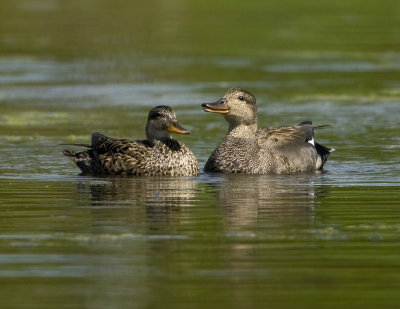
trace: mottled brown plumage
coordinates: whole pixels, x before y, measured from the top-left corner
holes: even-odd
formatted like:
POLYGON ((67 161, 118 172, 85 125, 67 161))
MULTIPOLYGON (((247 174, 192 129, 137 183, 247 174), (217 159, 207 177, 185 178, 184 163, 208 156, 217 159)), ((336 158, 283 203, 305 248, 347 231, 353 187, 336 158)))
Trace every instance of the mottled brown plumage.
POLYGON ((86 147, 91 148, 82 152, 73 152, 66 149, 63 153, 74 161, 84 174, 104 174, 146 176, 193 176, 199 174, 199 166, 196 158, 189 148, 182 143, 171 138, 170 132, 188 134, 189 132, 181 127, 176 118, 174 111, 168 106, 158 106, 149 111, 148 121, 146 127, 146 133, 147 139, 132 141, 124 139, 117 139, 109 137, 99 133, 93 133, 91 145, 86 147))
POLYGON ((328 156, 334 149, 324 147, 314 142, 314 129, 318 129, 309 120, 298 125, 276 128, 257 128, 257 116, 256 99, 250 92, 237 88, 231 88, 223 98, 214 103, 202 103, 203 111, 223 114, 229 125, 228 133, 210 156, 204 168, 206 172, 240 173, 253 174, 284 174, 316 171, 321 170, 328 156))

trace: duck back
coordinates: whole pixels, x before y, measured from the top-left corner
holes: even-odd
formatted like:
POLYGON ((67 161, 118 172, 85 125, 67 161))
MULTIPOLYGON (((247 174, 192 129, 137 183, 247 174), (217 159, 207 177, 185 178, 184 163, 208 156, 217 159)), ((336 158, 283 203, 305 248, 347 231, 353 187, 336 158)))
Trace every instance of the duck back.
POLYGON ((204 169, 207 172, 239 173, 256 174, 287 174, 309 172, 313 172, 317 170, 322 170, 323 166, 326 161, 328 156, 332 149, 314 143, 313 134, 314 127, 308 123, 301 124, 296 126, 274 128, 262 128, 257 130, 253 137, 239 138, 231 136, 229 133, 209 157, 204 169))
POLYGON ((191 176, 199 174, 199 168, 197 160, 191 151, 182 143, 171 138, 164 138, 152 141, 144 140, 131 141, 124 139, 119 139, 111 138, 99 133, 92 134, 92 143, 91 148, 85 151, 81 152, 64 151, 64 155, 69 156, 85 174, 101 174, 124 175, 147 176, 191 176))

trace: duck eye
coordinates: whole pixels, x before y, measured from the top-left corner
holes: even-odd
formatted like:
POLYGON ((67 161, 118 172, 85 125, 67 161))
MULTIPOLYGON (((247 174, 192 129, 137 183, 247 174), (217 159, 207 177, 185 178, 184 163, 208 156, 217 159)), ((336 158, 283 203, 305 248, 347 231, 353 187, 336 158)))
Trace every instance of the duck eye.
POLYGON ((240 99, 238 100, 244 101, 244 97, 242 96, 237 97, 240 99))
POLYGON ((152 114, 151 113, 150 119, 156 119, 162 116, 161 114, 162 113, 156 112, 152 114))

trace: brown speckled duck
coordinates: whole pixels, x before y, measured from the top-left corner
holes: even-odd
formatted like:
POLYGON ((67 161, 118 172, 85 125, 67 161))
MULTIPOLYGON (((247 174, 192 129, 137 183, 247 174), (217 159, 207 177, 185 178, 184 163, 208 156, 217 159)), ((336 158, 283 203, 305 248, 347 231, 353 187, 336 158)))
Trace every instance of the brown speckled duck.
POLYGON ((181 127, 177 120, 175 113, 170 106, 157 106, 150 110, 146 127, 146 140, 140 140, 132 141, 124 139, 117 139, 109 137, 99 133, 93 133, 92 138, 91 145, 79 145, 88 147, 88 150, 80 152, 75 152, 68 150, 64 150, 63 154, 71 158, 81 170, 85 174, 102 174, 146 176, 193 176, 199 174, 199 167, 198 162, 191 150, 182 143, 174 139, 170 136, 170 132, 184 134, 189 134, 189 131, 181 127))
POLYGON ((322 146, 314 141, 314 129, 318 128, 308 120, 297 125, 275 128, 257 128, 257 110, 255 97, 248 91, 238 88, 232 88, 225 94, 223 98, 214 103, 202 103, 203 111, 222 114, 229 124, 228 133, 210 156, 204 168, 206 172, 238 173, 253 174, 285 174, 321 171, 329 155, 335 149, 322 146))

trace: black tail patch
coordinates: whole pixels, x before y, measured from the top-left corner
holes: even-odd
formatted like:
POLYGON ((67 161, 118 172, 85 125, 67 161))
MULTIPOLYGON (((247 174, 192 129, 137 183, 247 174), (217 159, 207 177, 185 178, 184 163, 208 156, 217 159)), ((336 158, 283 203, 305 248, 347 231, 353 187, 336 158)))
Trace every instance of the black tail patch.
POLYGON ((321 145, 315 142, 315 147, 318 154, 321 158, 322 163, 320 168, 321 170, 323 166, 327 160, 330 153, 336 150, 333 148, 329 148, 321 145))

